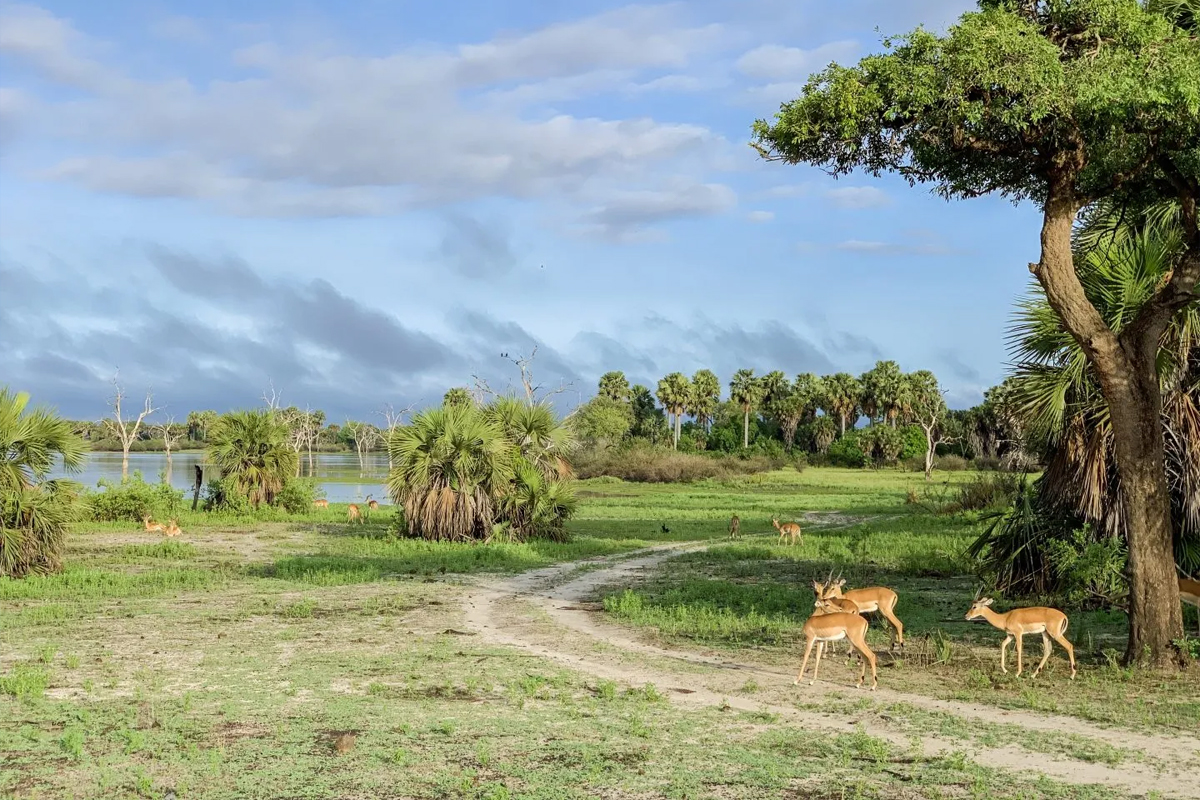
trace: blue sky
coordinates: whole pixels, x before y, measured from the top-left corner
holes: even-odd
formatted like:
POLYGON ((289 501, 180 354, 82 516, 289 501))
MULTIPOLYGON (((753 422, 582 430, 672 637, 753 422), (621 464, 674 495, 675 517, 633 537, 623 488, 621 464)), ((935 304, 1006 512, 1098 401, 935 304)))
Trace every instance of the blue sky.
POLYGON ((572 400, 593 394, 596 376, 610 368, 651 384, 668 371, 713 368, 726 382, 735 369, 860 372, 882 357, 939 374, 952 406, 969 406, 1004 375, 1004 328, 1037 251, 1037 210, 995 199, 948 203, 896 179, 850 176, 835 181, 817 170, 762 162, 747 145, 751 123, 796 95, 809 72, 877 50, 880 34, 948 25, 970 2, 695 2, 658 5, 516 3, 260 2, 146 2, 0 3, 0 376, 73 416, 100 417, 114 371, 132 394, 151 387, 168 412, 253 405, 271 381, 287 403, 325 408, 332 418, 369 416, 383 404, 432 403, 450 385, 470 385, 477 374, 499 389, 516 376, 499 354, 537 351, 536 376, 547 385, 570 383, 572 400))

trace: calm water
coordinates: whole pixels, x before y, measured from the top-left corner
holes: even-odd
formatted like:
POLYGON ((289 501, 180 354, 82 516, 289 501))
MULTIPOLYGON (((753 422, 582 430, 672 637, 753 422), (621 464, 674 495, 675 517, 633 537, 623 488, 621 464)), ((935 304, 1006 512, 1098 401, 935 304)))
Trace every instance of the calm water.
MULTIPOLYGON (((315 464, 314 473, 329 502, 363 502, 369 494, 383 504, 387 503, 386 491, 383 485, 387 471, 387 457, 380 452, 366 455, 364 470, 360 468, 357 455, 352 453, 314 453, 315 464)), ((82 473, 67 476, 93 489, 101 478, 120 481, 122 455, 118 452, 94 452, 88 454, 82 473)), ((170 482, 176 488, 190 491, 194 481, 194 465, 200 464, 208 477, 201 452, 173 453, 170 482)), ((164 453, 131 453, 129 457, 130 475, 139 470, 146 482, 158 482, 167 465, 167 460, 164 453)), ((306 455, 302 459, 302 474, 308 476, 308 461, 306 455)))

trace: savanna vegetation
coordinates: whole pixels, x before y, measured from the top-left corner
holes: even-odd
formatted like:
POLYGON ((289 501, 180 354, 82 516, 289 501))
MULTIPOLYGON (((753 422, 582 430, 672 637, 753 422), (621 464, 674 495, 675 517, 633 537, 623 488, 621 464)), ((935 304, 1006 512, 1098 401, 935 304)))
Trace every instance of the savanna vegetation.
POLYGON ((883 360, 861 375, 736 371, 727 382, 707 368, 634 385, 616 369, 601 376, 596 396, 562 416, 534 388, 531 359, 517 360, 525 397, 452 387, 437 408, 382 412, 383 423, 328 424, 323 412, 282 406, 273 391, 262 408, 161 420, 150 396, 131 413, 117 382, 105 425, 67 422, 22 394, 0 389, 0 785, 2 797, 393 796, 397 797, 1126 796, 1134 792, 1195 796, 1200 692, 1176 576, 1200 570, 1200 222, 1200 18, 1189 0, 983 1, 944 34, 918 28, 853 66, 829 65, 753 134, 764 158, 845 173, 898 174, 954 199, 997 193, 1041 208, 1040 257, 1011 329, 1014 369, 976 408, 948 410, 936 375, 883 360), (794 688, 789 680, 814 613, 814 580, 894 589, 907 644, 893 651, 888 629, 872 616, 866 638, 879 662, 881 693, 850 698, 854 670, 828 654, 819 685, 794 688), (1020 677, 1000 667, 1000 631, 965 619, 985 591, 999 610, 1044 603, 1067 613, 1078 678, 1057 652, 1044 672, 1020 677), (209 475, 203 499, 133 475, 91 491, 50 475, 79 468, 89 445, 129 452, 202 446, 209 475), (389 506, 325 504, 303 468, 324 448, 387 453, 389 506), (153 520, 178 520, 183 536, 164 538, 153 520), (799 523, 795 539, 776 537, 779 521, 799 523))

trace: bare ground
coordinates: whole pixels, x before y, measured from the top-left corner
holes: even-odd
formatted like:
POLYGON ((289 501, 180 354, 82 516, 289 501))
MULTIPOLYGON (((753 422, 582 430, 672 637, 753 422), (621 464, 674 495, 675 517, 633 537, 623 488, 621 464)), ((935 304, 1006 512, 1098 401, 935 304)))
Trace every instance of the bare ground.
MULTIPOLYGON (((819 702, 846 687, 849 670, 827 657, 822 672, 835 680, 794 686, 791 675, 739 653, 734 659, 721 654, 669 648, 646 642, 629 630, 605 623, 593 601, 600 587, 619 585, 677 555, 705 546, 697 543, 673 543, 649 548, 636 558, 596 559, 583 563, 592 568, 581 573, 579 561, 484 583, 469 593, 464 601, 465 625, 490 643, 514 647, 594 676, 633 686, 653 684, 677 703, 695 707, 717 707, 773 714, 795 724, 832 733, 852 731, 861 726, 869 733, 902 746, 913 743, 913 732, 901 730, 875 711, 850 711, 841 715, 797 709, 796 704, 819 702), (752 699, 739 690, 750 679, 763 688, 752 699)), ((969 720, 1015 726, 1034 732, 1086 737, 1135 754, 1139 757, 1110 765, 1033 752, 1016 743, 999 748, 933 735, 918 735, 920 748, 929 755, 964 750, 978 764, 996 769, 1037 773, 1069 783, 1101 785, 1134 796, 1156 795, 1200 799, 1200 786, 1192 779, 1200 754, 1200 737, 1162 736, 1105 728, 1074 717, 1007 710, 879 688, 869 696, 884 702, 903 702, 921 709, 950 714, 969 720)))

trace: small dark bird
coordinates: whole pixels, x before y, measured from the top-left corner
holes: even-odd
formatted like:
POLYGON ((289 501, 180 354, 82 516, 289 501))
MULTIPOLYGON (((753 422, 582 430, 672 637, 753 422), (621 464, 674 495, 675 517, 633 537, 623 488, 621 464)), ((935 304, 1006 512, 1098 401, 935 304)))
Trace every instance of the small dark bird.
POLYGON ((661 532, 665 534, 670 533, 670 530, 665 523, 661 525, 661 532))

